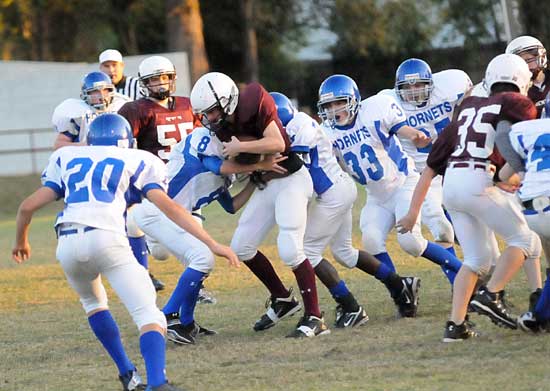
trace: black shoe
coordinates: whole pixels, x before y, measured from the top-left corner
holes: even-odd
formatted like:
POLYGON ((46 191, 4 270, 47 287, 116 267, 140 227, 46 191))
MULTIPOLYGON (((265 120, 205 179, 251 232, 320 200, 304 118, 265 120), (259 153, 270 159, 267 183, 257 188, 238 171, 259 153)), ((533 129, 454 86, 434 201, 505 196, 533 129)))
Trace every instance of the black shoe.
POLYGON ((185 391, 184 389, 180 388, 168 383, 165 383, 165 384, 155 387, 148 386, 145 390, 146 391, 185 391))
POLYGON ((542 293, 542 289, 540 287, 530 294, 529 299, 529 312, 534 313, 536 305, 542 293))
POLYGON ((397 305, 400 316, 405 317, 416 317, 418 306, 418 300, 419 296, 418 292, 420 285, 421 280, 416 277, 402 277, 401 281, 403 285, 401 292, 397 296, 393 298, 396 305, 397 305))
POLYGON ((488 291, 487 288, 481 288, 479 291, 471 301, 470 304, 477 313, 488 316, 496 325, 512 329, 517 329, 517 323, 516 318, 511 315, 508 309, 504 304, 499 293, 493 293, 488 291))
POLYGON ((364 324, 370 319, 365 311, 360 305, 357 311, 353 312, 345 312, 342 305, 337 305, 336 309, 335 328, 342 328, 359 326, 364 324))
POLYGON ((132 391, 145 390, 147 385, 144 385, 142 380, 136 368, 119 377, 119 379, 123 386, 123 391, 132 391))
POLYGON ((195 322, 194 322, 189 325, 185 326, 181 324, 178 313, 172 313, 167 315, 166 314, 167 326, 167 339, 177 344, 195 344, 199 329, 195 322))
POLYGON ((517 320, 517 324, 520 329, 525 332, 532 333, 538 333, 542 332, 546 330, 545 323, 538 320, 533 312, 527 312, 519 316, 517 320))
POLYGON ((330 331, 324 322, 323 318, 321 318, 311 315, 306 315, 301 318, 296 327, 297 328, 285 337, 290 338, 308 338, 328 334, 330 333, 330 331))
POLYGON ((292 294, 292 289, 289 290, 290 295, 286 298, 276 298, 272 297, 268 298, 266 305, 267 311, 255 324, 253 328, 256 331, 262 331, 272 327, 281 320, 294 314, 301 309, 301 306, 297 299, 292 294))
POLYGON ((453 321, 448 321, 446 324, 444 333, 443 342, 461 342, 467 339, 480 336, 468 325, 466 321, 459 325, 456 325, 453 321))
POLYGON ((195 322, 196 326, 197 324, 198 330, 197 335, 200 336, 208 336, 217 335, 218 333, 217 331, 210 329, 204 327, 195 322))
POLYGON ((165 289, 165 284, 161 281, 157 279, 150 273, 149 274, 150 278, 156 291, 161 291, 165 289))
POLYGON ((214 297, 212 293, 203 288, 201 288, 197 299, 197 304, 216 304, 218 300, 214 297))

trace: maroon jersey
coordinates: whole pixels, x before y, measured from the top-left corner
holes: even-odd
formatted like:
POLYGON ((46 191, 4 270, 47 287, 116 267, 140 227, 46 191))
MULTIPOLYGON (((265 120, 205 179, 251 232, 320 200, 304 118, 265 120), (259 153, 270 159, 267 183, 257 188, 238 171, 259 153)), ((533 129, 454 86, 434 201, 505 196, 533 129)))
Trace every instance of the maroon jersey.
POLYGON ((273 99, 264 88, 258 83, 250 83, 240 93, 237 107, 235 113, 235 121, 217 133, 218 138, 222 141, 229 142, 232 136, 249 136, 258 139, 263 138, 263 133, 267 126, 274 120, 285 142, 285 153, 289 151, 290 145, 290 140, 277 114, 277 108, 273 99))
POLYGON ((490 162, 501 168, 505 162, 495 144, 496 125, 499 121, 508 121, 513 123, 536 118, 536 108, 528 98, 518 93, 512 92, 507 92, 488 97, 466 97, 458 108, 458 115, 442 132, 434 144, 427 160, 427 165, 439 174, 444 173, 448 161, 469 161, 490 162))
POLYGON ((528 96, 535 105, 537 109, 537 118, 539 118, 541 114, 542 110, 544 106, 546 96, 550 93, 550 69, 546 69, 543 71, 545 75, 545 79, 543 83, 540 88, 534 85, 531 86, 528 91, 528 96))
POLYGON ((135 101, 126 103, 118 112, 128 120, 133 130, 133 134, 137 141, 138 149, 146 150, 157 155, 166 162, 170 151, 171 147, 180 141, 196 127, 201 126, 200 122, 193 113, 191 107, 189 98, 183 97, 174 97, 168 108, 164 107, 152 100, 147 98, 142 98, 135 101))

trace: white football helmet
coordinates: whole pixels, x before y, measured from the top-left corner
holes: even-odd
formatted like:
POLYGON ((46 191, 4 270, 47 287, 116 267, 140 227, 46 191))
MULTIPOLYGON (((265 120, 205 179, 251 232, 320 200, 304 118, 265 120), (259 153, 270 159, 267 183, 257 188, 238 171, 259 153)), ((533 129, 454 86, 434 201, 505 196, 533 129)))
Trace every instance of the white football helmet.
MULTIPOLYGON (((538 67, 537 69, 537 73, 546 68, 547 66, 547 57, 546 50, 541 41, 534 37, 525 35, 516 38, 511 41, 506 48, 505 53, 515 54, 519 55, 522 53, 528 52, 529 53, 536 57, 538 67)), ((535 73, 534 76, 536 77, 535 73)))
POLYGON ((141 62, 138 69, 138 74, 140 82, 143 88, 146 88, 148 92, 148 96, 161 100, 165 99, 175 92, 175 81, 177 77, 175 68, 172 62, 167 58, 160 56, 151 56, 141 62), (169 81, 166 88, 166 83, 151 84, 149 79, 164 74, 169 76, 169 81), (160 86, 158 89, 152 88, 160 86))
POLYGON ((527 95, 527 91, 530 86, 531 73, 527 64, 522 58, 514 54, 500 54, 492 59, 488 65, 485 74, 484 83, 488 91, 490 92, 493 85, 499 83, 507 83, 512 84, 518 87, 519 91, 522 95, 527 95))
POLYGON ((219 72, 210 72, 200 77, 196 82, 193 87, 190 95, 191 105, 195 113, 201 116, 201 121, 205 127, 215 132, 223 126, 227 117, 234 113, 238 103, 239 91, 234 81, 228 76, 219 72), (222 115, 213 122, 207 119, 207 113, 216 108, 219 108, 222 115))

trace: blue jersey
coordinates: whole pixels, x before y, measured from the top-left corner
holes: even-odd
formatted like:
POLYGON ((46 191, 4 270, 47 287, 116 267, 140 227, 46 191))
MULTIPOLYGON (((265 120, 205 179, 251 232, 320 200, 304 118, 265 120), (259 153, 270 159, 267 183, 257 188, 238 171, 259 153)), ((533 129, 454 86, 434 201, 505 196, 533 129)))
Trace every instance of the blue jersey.
POLYGON ((293 119, 287 123, 286 130, 291 142, 291 150, 300 153, 308 153, 304 158, 306 167, 307 167, 311 176, 315 192, 319 195, 322 194, 332 186, 335 181, 342 173, 342 169, 339 165, 333 152, 331 141, 315 120, 303 112, 297 112, 293 119))
POLYGON ((546 118, 519 122, 513 125, 509 135, 512 146, 516 151, 525 161, 525 176, 518 194, 522 200, 530 200, 542 196, 550 197, 550 119, 546 118))
POLYGON ((406 176, 414 170, 414 165, 404 152, 398 139, 395 135, 398 130, 407 124, 405 113, 395 99, 388 95, 376 95, 361 101, 357 115, 352 124, 345 126, 332 128, 325 125, 325 130, 330 137, 334 148, 338 151, 347 168, 347 172, 359 183, 365 186, 368 193, 381 197, 392 192, 404 183, 406 176))
POLYGON ((472 86, 471 80, 467 74, 460 70, 453 69, 443 71, 433 74, 433 79, 434 87, 429 100, 426 104, 420 107, 402 101, 398 98, 394 89, 381 91, 380 94, 388 94, 392 96, 399 102, 407 117, 408 125, 423 132, 432 139, 432 143, 425 147, 421 148, 416 147, 410 140, 404 138, 400 138, 404 151, 414 160, 417 171, 420 172, 425 168, 428 154, 431 150, 432 144, 443 130, 451 121, 455 107, 460 103, 466 92, 468 92, 472 86))
POLYGON ((165 189, 166 180, 164 163, 160 159, 145 151, 108 146, 66 146, 55 151, 50 157, 48 165, 42 175, 42 183, 56 192, 59 197, 64 199, 65 207, 63 211, 58 217, 56 224, 65 223, 76 223, 120 233, 126 235, 126 224, 125 217, 128 204, 140 200, 150 189, 165 189))
POLYGON ((219 170, 223 161, 222 144, 216 136, 212 136, 207 128, 197 128, 183 140, 172 148, 167 166, 168 174, 168 195, 188 210, 192 211, 197 210, 215 200, 224 201, 229 195, 227 183, 229 180, 225 177, 220 175, 219 170))

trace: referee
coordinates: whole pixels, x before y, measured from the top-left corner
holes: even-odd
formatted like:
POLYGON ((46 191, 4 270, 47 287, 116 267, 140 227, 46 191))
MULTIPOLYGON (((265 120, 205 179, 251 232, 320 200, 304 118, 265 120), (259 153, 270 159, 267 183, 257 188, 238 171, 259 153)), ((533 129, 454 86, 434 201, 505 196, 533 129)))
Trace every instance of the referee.
POLYGON ((107 49, 100 54, 99 59, 99 66, 100 70, 110 76, 117 92, 128 97, 132 100, 136 100, 144 96, 141 91, 138 77, 128 77, 124 75, 124 62, 121 53, 117 50, 111 49, 107 49))

